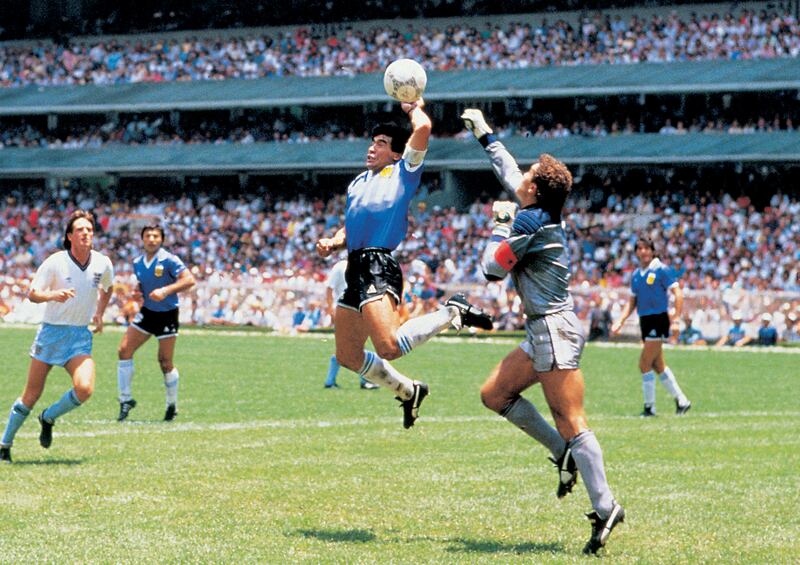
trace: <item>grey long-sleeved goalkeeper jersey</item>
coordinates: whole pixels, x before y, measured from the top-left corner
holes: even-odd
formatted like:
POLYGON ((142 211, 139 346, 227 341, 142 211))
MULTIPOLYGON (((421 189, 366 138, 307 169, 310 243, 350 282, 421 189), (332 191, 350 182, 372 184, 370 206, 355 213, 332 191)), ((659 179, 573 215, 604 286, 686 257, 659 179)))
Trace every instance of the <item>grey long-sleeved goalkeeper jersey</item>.
MULTIPOLYGON (((484 250, 482 268, 487 280, 499 280, 511 273, 515 287, 521 298, 528 318, 533 318, 573 309, 573 300, 568 288, 571 275, 569 254, 566 236, 562 222, 554 222, 549 213, 533 206, 521 210, 513 223, 510 236, 506 238, 495 234, 484 250)), ((514 194, 522 179, 522 174, 514 159, 499 140, 486 146, 495 173, 505 188, 514 194)))

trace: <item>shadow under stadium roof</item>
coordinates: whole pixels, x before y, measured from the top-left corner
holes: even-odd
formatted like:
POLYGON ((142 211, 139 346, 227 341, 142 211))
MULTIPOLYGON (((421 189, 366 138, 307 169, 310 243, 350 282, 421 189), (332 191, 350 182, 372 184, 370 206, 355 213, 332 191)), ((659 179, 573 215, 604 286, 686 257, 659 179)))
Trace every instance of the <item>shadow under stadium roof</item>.
MULTIPOLYGON (((430 102, 449 100, 467 101, 501 99, 511 97, 551 97, 636 94, 683 93, 800 89, 800 58, 744 61, 708 61, 665 64, 591 65, 576 67, 550 67, 530 69, 430 72, 425 99, 430 102)), ((42 88, 34 86, 0 90, 0 115, 28 115, 53 113, 124 112, 249 108, 301 105, 328 105, 385 103, 387 99, 379 75, 372 73, 346 77, 281 77, 272 79, 182 82, 158 84, 146 83, 105 86, 88 85, 42 88)))

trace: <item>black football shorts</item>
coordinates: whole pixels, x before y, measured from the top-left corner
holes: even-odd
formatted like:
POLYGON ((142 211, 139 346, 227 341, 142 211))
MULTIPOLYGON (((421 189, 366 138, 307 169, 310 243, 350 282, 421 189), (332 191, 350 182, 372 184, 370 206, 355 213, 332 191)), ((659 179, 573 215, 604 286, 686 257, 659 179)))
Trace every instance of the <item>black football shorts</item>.
POLYGON ((668 339, 670 332, 670 322, 668 314, 665 311, 664 313, 641 316, 639 321, 643 341, 653 341, 651 340, 662 341, 668 339))
POLYGON ((131 325, 141 332, 154 336, 159 339, 177 336, 179 328, 179 308, 162 312, 155 311, 142 307, 140 311, 134 318, 131 325))
POLYGON ((360 311, 366 303, 380 299, 388 292, 399 305, 402 297, 403 275, 399 265, 389 249, 372 247, 351 251, 348 256, 348 263, 345 275, 347 287, 338 304, 348 309, 360 311))

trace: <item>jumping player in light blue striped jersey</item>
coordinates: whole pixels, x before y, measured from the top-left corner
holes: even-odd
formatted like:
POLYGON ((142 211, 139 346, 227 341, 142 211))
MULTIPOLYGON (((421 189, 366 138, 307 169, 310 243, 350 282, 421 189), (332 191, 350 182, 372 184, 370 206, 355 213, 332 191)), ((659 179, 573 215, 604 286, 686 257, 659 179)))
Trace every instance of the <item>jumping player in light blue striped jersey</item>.
POLYGON ((644 400, 643 417, 651 417, 656 415, 655 404, 656 397, 655 388, 656 373, 658 372, 660 381, 674 399, 676 404, 676 414, 683 415, 691 408, 691 403, 684 394, 670 368, 665 364, 662 343, 669 338, 670 330, 669 305, 668 292, 672 292, 675 300, 675 317, 680 317, 683 304, 683 297, 681 289, 671 272, 656 256, 654 243, 649 238, 641 237, 636 242, 635 251, 641 267, 633 273, 631 284, 632 294, 620 317, 612 326, 612 334, 618 334, 623 325, 635 308, 638 312, 643 346, 639 364, 642 375, 642 387, 644 400))
POLYGON ((118 387, 120 407, 118 421, 125 420, 136 403, 132 396, 132 382, 134 374, 133 355, 152 335, 158 340, 158 360, 164 379, 166 402, 165 421, 172 421, 177 415, 179 373, 173 362, 174 354, 179 327, 178 293, 193 288, 195 279, 178 257, 163 249, 164 229, 157 225, 149 225, 140 230, 145 253, 133 261, 134 273, 138 280, 143 302, 141 309, 129 326, 118 348, 118 387))
POLYGON ((411 121, 412 132, 395 124, 381 124, 374 129, 366 160, 366 170, 355 178, 348 186, 344 226, 331 238, 321 238, 316 245, 319 256, 326 257, 338 250, 347 248, 346 290, 338 302, 335 314, 336 357, 339 363, 370 381, 392 391, 400 401, 404 412, 403 426, 409 429, 418 417, 419 407, 429 390, 427 383, 409 379, 388 362, 404 355, 450 326, 474 326, 491 329, 491 317, 469 304, 462 295, 453 296, 440 310, 399 324, 403 282, 401 270, 392 252, 406 236, 409 206, 419 187, 432 124, 424 109, 424 100, 402 103, 401 108, 411 121), (364 351, 367 338, 371 339, 376 352, 364 351))

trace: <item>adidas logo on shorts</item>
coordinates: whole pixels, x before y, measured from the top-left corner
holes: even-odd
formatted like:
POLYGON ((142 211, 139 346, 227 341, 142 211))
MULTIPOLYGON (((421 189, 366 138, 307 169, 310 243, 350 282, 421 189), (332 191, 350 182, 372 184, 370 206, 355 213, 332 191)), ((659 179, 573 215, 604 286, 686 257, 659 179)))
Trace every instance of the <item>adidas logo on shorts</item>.
POLYGON ((377 290, 374 284, 372 284, 368 287, 367 292, 368 293, 376 293, 377 291, 377 290))

